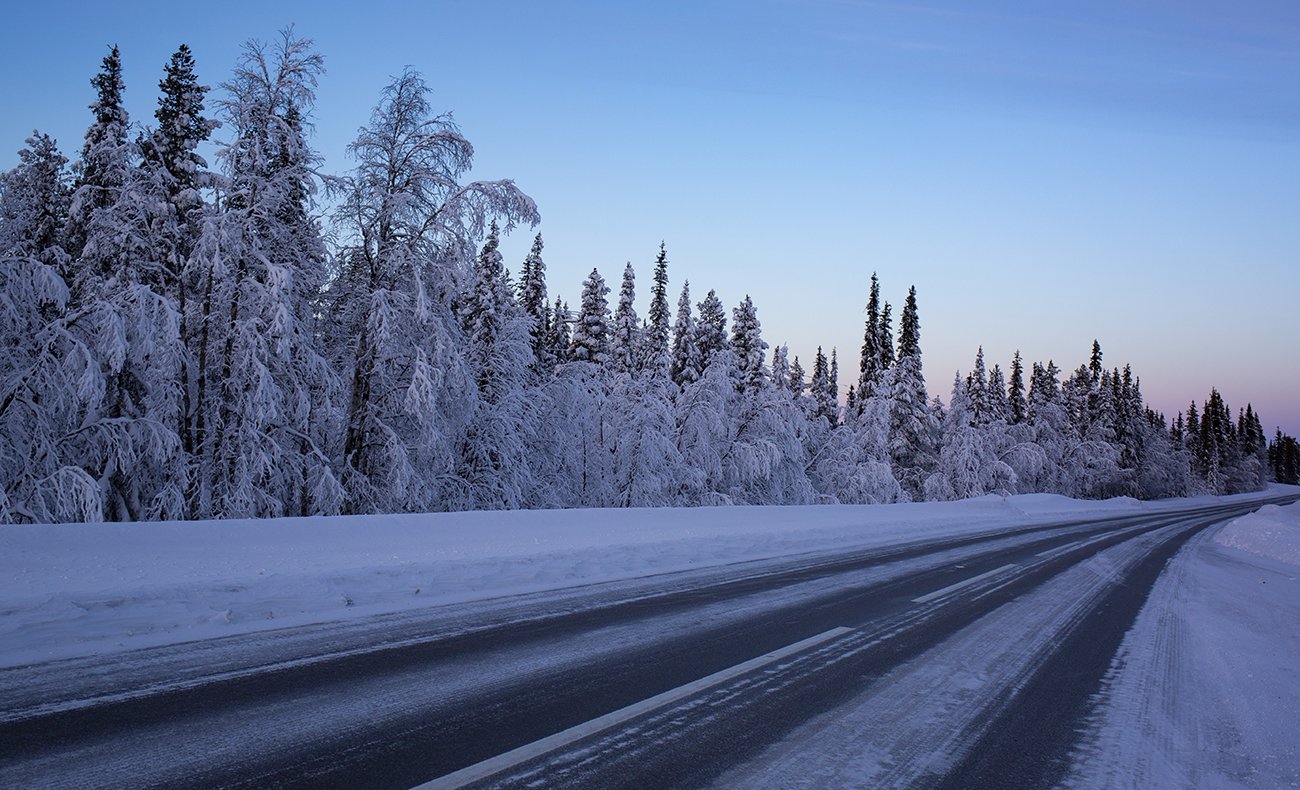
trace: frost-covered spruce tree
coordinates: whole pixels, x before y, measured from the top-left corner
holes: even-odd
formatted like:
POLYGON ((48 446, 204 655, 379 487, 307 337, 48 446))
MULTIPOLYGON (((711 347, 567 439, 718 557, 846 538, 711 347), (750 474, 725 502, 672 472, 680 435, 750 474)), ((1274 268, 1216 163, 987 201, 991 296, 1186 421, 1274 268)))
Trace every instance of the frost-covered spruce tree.
POLYGON ((837 410, 834 403, 830 399, 830 378, 829 363, 820 345, 815 355, 813 368, 809 381, 810 406, 813 408, 811 416, 825 421, 829 427, 833 427, 837 422, 837 410))
POLYGON ((34 256, 55 267, 55 275, 65 271, 67 263, 61 240, 70 200, 66 158, 59 152, 56 141, 39 131, 34 131, 25 142, 26 147, 19 150, 19 165, 0 176, 0 254, 16 254, 34 256))
POLYGON ((920 324, 915 287, 911 287, 901 317, 897 359, 889 379, 889 402, 888 455, 893 474, 911 499, 920 500, 924 495, 924 482, 937 463, 935 443, 939 427, 928 404, 928 396, 924 378, 920 342, 920 324))
POLYGON ((635 272, 629 260, 625 266, 619 293, 619 300, 613 316, 610 341, 610 362, 615 373, 634 376, 638 371, 638 363, 641 357, 642 333, 635 307, 635 272))
POLYGON ((176 303, 159 292, 161 264, 154 248, 152 223, 158 198, 141 167, 139 147, 127 139, 128 117, 122 106, 123 85, 118 50, 113 47, 92 83, 96 89, 92 123, 88 129, 71 202, 65 243, 72 260, 72 308, 86 313, 75 325, 99 365, 104 389, 88 410, 86 431, 96 437, 81 464, 93 474, 103 490, 104 517, 113 521, 182 516, 185 485, 176 459, 180 408, 177 383, 182 352, 176 303))
POLYGON ((205 160, 197 149, 220 123, 204 116, 207 88, 198 82, 192 53, 183 43, 167 62, 155 116, 158 126, 141 139, 142 166, 151 196, 149 215, 153 253, 159 264, 155 289, 176 305, 183 351, 178 362, 176 386, 181 398, 177 431, 181 442, 180 473, 185 479, 185 515, 194 516, 198 495, 198 477, 192 468, 198 451, 195 428, 196 419, 194 398, 198 383, 193 361, 198 358, 200 333, 195 326, 204 319, 194 297, 203 284, 203 272, 192 260, 209 210, 201 190, 212 184, 205 160))
POLYGON ((666 249, 662 241, 655 265, 652 292, 643 341, 641 368, 650 375, 665 378, 669 377, 671 356, 669 344, 671 318, 668 297, 668 283, 666 249))
POLYGON ((889 302, 885 301, 881 309, 879 328, 879 340, 878 344, 879 352, 879 366, 881 371, 888 371, 895 363, 893 330, 892 329, 892 308, 889 302))
POLYGON ((833 422, 837 424, 840 420, 840 411, 838 390, 839 382, 839 369, 837 348, 833 347, 831 353, 826 388, 825 400, 834 413, 833 422))
POLYGON ((992 416, 991 400, 988 393, 988 378, 982 346, 980 346, 971 371, 967 376, 963 390, 966 398, 965 406, 968 410, 971 423, 977 426, 982 426, 988 423, 992 416))
POLYGON ((573 317, 567 303, 557 296, 551 315, 549 342, 550 348, 550 356, 554 358, 557 365, 571 360, 571 328, 573 317))
POLYGON ((584 282, 581 307, 572 331, 571 354, 573 361, 592 363, 601 367, 609 364, 611 359, 610 320, 607 298, 610 290, 597 269, 593 269, 584 282))
POLYGON ((552 326, 552 313, 547 297, 546 276, 546 265, 542 257, 543 245, 542 235, 538 232, 529 253, 524 261, 519 288, 519 304, 524 314, 530 321, 530 337, 534 358, 534 368, 539 373, 550 374, 557 362, 551 340, 552 326))
POLYGON ((764 353, 768 344, 762 340, 760 324, 751 298, 747 294, 743 301, 733 312, 733 323, 731 343, 737 359, 738 389, 747 393, 757 393, 766 382, 767 376, 764 365, 764 353))
POLYGON ((787 344, 781 344, 773 349, 771 368, 771 382, 777 389, 789 394, 791 375, 787 344))
POLYGON ((1007 394, 1007 383, 999 364, 995 363, 989 373, 986 395, 990 409, 989 417, 991 421, 1007 424, 1011 422, 1011 409, 1007 394))
POLYGON ((334 218, 345 235, 329 297, 337 329, 330 348, 346 376, 346 401, 341 462, 347 512, 391 512, 471 507, 475 499, 458 474, 458 444, 474 415, 478 386, 464 354, 465 331, 454 309, 477 240, 493 217, 508 227, 538 221, 536 205, 509 180, 461 182, 472 166, 473 148, 449 116, 431 113, 427 87, 418 73, 407 70, 385 88, 369 122, 349 149, 359 164, 353 174, 342 182, 343 199, 334 218))
MULTIPOLYGON (((103 60, 101 71, 90 81, 96 90, 96 100, 90 107, 95 119, 85 134, 81 157, 75 166, 76 180, 66 228, 65 247, 75 258, 85 246, 95 212, 107 208, 117 201, 127 179, 132 151, 128 146, 129 118, 122 101, 124 87, 119 49, 114 46, 103 60)), ((69 284, 80 283, 84 278, 69 276, 69 284)), ((94 271, 87 274, 101 276, 106 272, 94 271)), ((93 288, 93 280, 86 287, 93 288)))
POLYGON ((790 367, 790 376, 788 384, 792 400, 799 404, 805 396, 807 385, 804 370, 797 355, 796 355, 790 367))
POLYGON ((866 311, 867 315, 864 330, 864 338, 860 356, 859 380, 857 390, 860 403, 872 394, 881 371, 880 326, 880 288, 877 274, 873 272, 866 311))
POLYGON ((1025 398, 1024 371, 1022 358, 1018 348, 1013 357, 1007 395, 1007 400, 1009 415, 1009 419, 1012 424, 1020 424, 1025 421, 1027 414, 1027 402, 1025 398))
POLYGON ((728 341, 726 329, 726 313, 721 301, 714 290, 710 290, 704 299, 698 304, 699 316, 695 328, 695 342, 700 366, 698 370, 702 374, 716 354, 728 348, 728 341))
POLYGON ((695 325, 691 306, 689 281, 685 281, 679 299, 674 329, 669 370, 670 379, 681 389, 698 380, 701 367, 695 325))

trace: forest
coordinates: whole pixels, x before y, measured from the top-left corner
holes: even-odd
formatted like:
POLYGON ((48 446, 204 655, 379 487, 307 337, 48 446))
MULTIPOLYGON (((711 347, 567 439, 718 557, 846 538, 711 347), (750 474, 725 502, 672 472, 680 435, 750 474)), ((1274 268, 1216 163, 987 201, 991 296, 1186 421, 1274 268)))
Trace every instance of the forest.
POLYGON ((0 522, 38 523, 412 512, 474 509, 904 502, 1045 491, 1086 498, 1155 498, 1254 491, 1271 479, 1296 482, 1296 441, 1278 432, 1271 443, 1251 405, 1234 413, 1216 391, 1171 419, 1146 406, 1135 371, 1104 365, 1100 345, 1073 371, 1015 356, 1005 369, 976 352, 969 375, 956 377, 945 402, 930 395, 923 375, 920 308, 915 287, 907 291, 897 320, 876 276, 862 277, 866 319, 854 376, 836 348, 802 360, 763 339, 757 306, 747 297, 729 311, 712 290, 670 285, 666 245, 653 260, 647 315, 636 312, 636 273, 629 262, 614 290, 594 268, 573 305, 549 291, 542 235, 514 273, 497 249, 501 234, 539 225, 537 204, 510 180, 470 180, 474 149, 450 116, 433 111, 424 78, 408 69, 383 88, 370 119, 348 149, 356 166, 344 175, 323 175, 308 131, 323 56, 288 30, 271 43, 249 42, 229 79, 214 93, 198 79, 192 53, 182 45, 165 66, 152 125, 134 126, 124 110, 120 54, 114 46, 91 81, 95 97, 80 154, 71 162, 47 135, 33 132, 0 187, 0 522))

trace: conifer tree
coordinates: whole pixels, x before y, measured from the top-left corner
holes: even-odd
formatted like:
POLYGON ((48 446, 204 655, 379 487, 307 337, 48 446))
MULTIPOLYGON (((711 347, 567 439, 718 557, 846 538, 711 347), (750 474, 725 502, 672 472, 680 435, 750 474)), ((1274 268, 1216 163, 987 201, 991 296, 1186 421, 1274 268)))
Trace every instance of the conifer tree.
POLYGON ((669 371, 670 378, 680 389, 699 379, 700 364, 698 348, 696 344, 696 331, 690 299, 689 281, 685 281, 679 299, 673 334, 673 341, 669 371))
POLYGON ((701 376, 716 354, 728 348, 728 340, 726 330, 726 313, 721 301, 714 290, 710 290, 703 301, 698 304, 699 318, 696 324, 696 346, 699 359, 699 371, 701 376))
POLYGON ((519 301, 523 313, 530 321, 530 340, 534 356, 534 366, 537 371, 550 371, 556 363, 551 342, 552 326, 551 328, 552 312, 547 298, 546 265, 542 257, 543 245, 542 235, 538 233, 524 262, 521 275, 519 301))
POLYGON ((581 307, 573 327, 571 348, 573 361, 587 362, 603 366, 609 363, 611 358, 610 339, 610 317, 606 298, 610 290, 597 270, 593 269, 584 282, 581 307))
POLYGON ((39 131, 34 131, 19 152, 19 164, 13 170, 0 175, 0 255, 10 254, 36 257, 46 264, 54 267, 54 274, 67 274, 67 257, 61 244, 70 198, 67 169, 68 160, 59 152, 56 141, 39 131))
POLYGON ((119 54, 115 46, 104 60, 101 72, 92 80, 98 98, 91 108, 94 118, 86 133, 77 183, 69 209, 65 246, 76 263, 70 268, 71 308, 87 312, 75 325, 99 365, 102 390, 87 415, 86 430, 100 439, 83 460, 104 490, 105 519, 118 520, 181 516, 184 484, 177 461, 179 410, 178 368, 182 357, 176 303, 159 293, 160 267, 154 245, 151 209, 156 201, 145 173, 138 167, 139 147, 127 139, 128 117, 122 105, 123 84, 119 54))
POLYGON ((999 364, 995 364, 989 372, 989 377, 986 392, 990 409, 990 419, 995 421, 1000 420, 1008 424, 1011 420, 1011 409, 1007 394, 1007 385, 999 364))
POLYGON ((807 385, 804 370, 797 355, 791 364, 789 381, 788 383, 791 396, 794 401, 799 402, 805 395, 807 389, 807 385))
POLYGON ((827 401, 831 404, 834 411, 834 422, 838 425, 839 419, 839 400, 838 396, 839 378, 839 366, 838 361, 837 348, 833 347, 831 355, 828 373, 827 390, 826 395, 827 401))
MULTIPOLYGON (((87 241, 90 223, 95 212, 109 207, 115 202, 126 183, 128 172, 128 136, 129 118, 121 100, 124 89, 119 49, 114 45, 103 60, 101 71, 90 81, 96 90, 96 101, 89 106, 95 118, 85 135, 81 157, 76 166, 76 180, 72 202, 69 210, 68 237, 64 247, 74 256, 80 255, 87 241)), ((107 272, 100 270, 92 273, 103 277, 107 272)))
POLYGON ((882 372, 890 369, 895 363, 893 330, 892 329, 892 308, 889 302, 885 301, 881 309, 879 327, 879 340, 877 344, 879 351, 879 368, 882 372))
POLYGON ((978 349, 972 372, 966 378, 964 390, 971 424, 981 426, 987 423, 991 418, 991 400, 988 396, 988 379, 982 347, 978 349))
POLYGON ((668 287, 667 262, 665 246, 662 242, 655 264, 653 284, 647 322, 644 335, 644 348, 642 352, 642 368, 652 376, 665 377, 669 376, 671 356, 669 344, 671 316, 668 299, 668 287))
MULTIPOLYGON (((920 500, 924 495, 924 482, 937 463, 935 443, 939 425, 928 404, 928 396, 924 379, 920 342, 920 325, 915 286, 910 289, 901 316, 897 360, 891 372, 888 442, 889 459, 894 476, 911 499, 920 500)), ((863 400, 863 392, 858 392, 859 403, 863 400)))
POLYGON ((732 346, 738 362, 738 376, 737 387, 743 392, 753 394, 762 389, 767 379, 767 375, 764 366, 764 353, 769 345, 762 340, 760 324, 751 298, 747 295, 740 305, 733 311, 732 346))
POLYGON ((204 116, 207 87, 198 82, 193 54, 183 43, 166 64, 155 115, 158 125, 141 143, 142 162, 156 200, 152 201, 149 220, 152 230, 153 253, 159 262, 156 288, 175 303, 178 315, 180 340, 185 351, 179 359, 177 388, 181 394, 179 429, 183 457, 187 506, 191 512, 196 501, 198 480, 190 467, 198 451, 195 427, 196 415, 193 399, 200 382, 192 364, 199 354, 199 333, 193 326, 202 319, 193 297, 202 282, 202 273, 192 260, 208 210, 200 189, 211 184, 205 159, 198 153, 198 147, 207 140, 220 123, 204 116))
POLYGON ((611 363, 615 372, 630 375, 637 374, 642 344, 642 335, 635 307, 635 273, 631 263, 627 262, 624 270, 617 307, 614 311, 610 343, 611 349, 611 363))
POLYGON ((1279 427, 1275 432, 1275 436, 1268 448, 1267 453, 1273 481, 1286 485, 1300 485, 1300 445, 1295 438, 1283 433, 1279 427))
POLYGON ((791 374, 788 353, 788 347, 785 343, 773 348, 771 368, 771 381, 774 387, 781 392, 789 391, 791 374))
POLYGON ((572 344, 571 329, 573 317, 567 303, 557 296, 551 313, 550 352, 557 365, 571 360, 571 348, 572 344))
POLYGON ((826 421, 827 425, 832 428, 838 423, 838 407, 832 397, 832 381, 829 361, 819 345, 816 355, 809 385, 814 411, 814 416, 826 421))
POLYGON ((1013 356, 1008 394, 1008 405, 1011 424, 1020 424, 1025 421, 1027 414, 1027 402, 1025 396, 1025 388, 1023 374, 1023 365, 1021 355, 1018 348, 1013 356))
POLYGON ((877 274, 873 272, 872 276, 868 302, 866 307, 867 317, 864 329, 864 339, 860 357, 860 373, 858 387, 860 400, 865 400, 872 392, 880 372, 881 351, 879 345, 882 337, 881 326, 880 290, 877 274))

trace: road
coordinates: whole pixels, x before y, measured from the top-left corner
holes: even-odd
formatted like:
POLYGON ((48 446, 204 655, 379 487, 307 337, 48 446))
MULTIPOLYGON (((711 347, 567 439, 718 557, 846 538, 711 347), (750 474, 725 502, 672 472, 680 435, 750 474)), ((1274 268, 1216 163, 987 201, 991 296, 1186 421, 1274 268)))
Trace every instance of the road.
POLYGON ((1054 524, 854 553, 795 557, 373 619, 0 670, 0 785, 8 787, 563 787, 784 786, 805 775, 813 787, 871 774, 874 786, 1044 787, 1060 779, 1080 724, 1122 638, 1168 560, 1191 535, 1260 502, 1054 524), (842 772, 812 782, 817 754, 842 772))

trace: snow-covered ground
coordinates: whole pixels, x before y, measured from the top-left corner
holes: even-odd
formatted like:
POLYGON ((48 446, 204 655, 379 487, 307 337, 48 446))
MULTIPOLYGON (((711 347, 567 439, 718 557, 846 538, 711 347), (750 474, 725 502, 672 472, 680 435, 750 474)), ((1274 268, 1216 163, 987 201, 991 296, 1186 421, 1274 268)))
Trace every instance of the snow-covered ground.
POLYGON ((987 498, 959 502, 877 506, 750 507, 667 509, 527 511, 127 524, 3 525, 0 535, 0 666, 115 651, 312 623, 755 560, 887 545, 1103 513, 1141 512, 1159 506, 1126 499, 1084 503, 1050 494, 987 498))
POLYGON ((1300 788, 1300 598, 1300 503, 1282 506, 1271 505, 1192 539, 1161 577, 1114 662, 1090 731, 1076 757, 1076 788, 1210 787, 1300 788))

